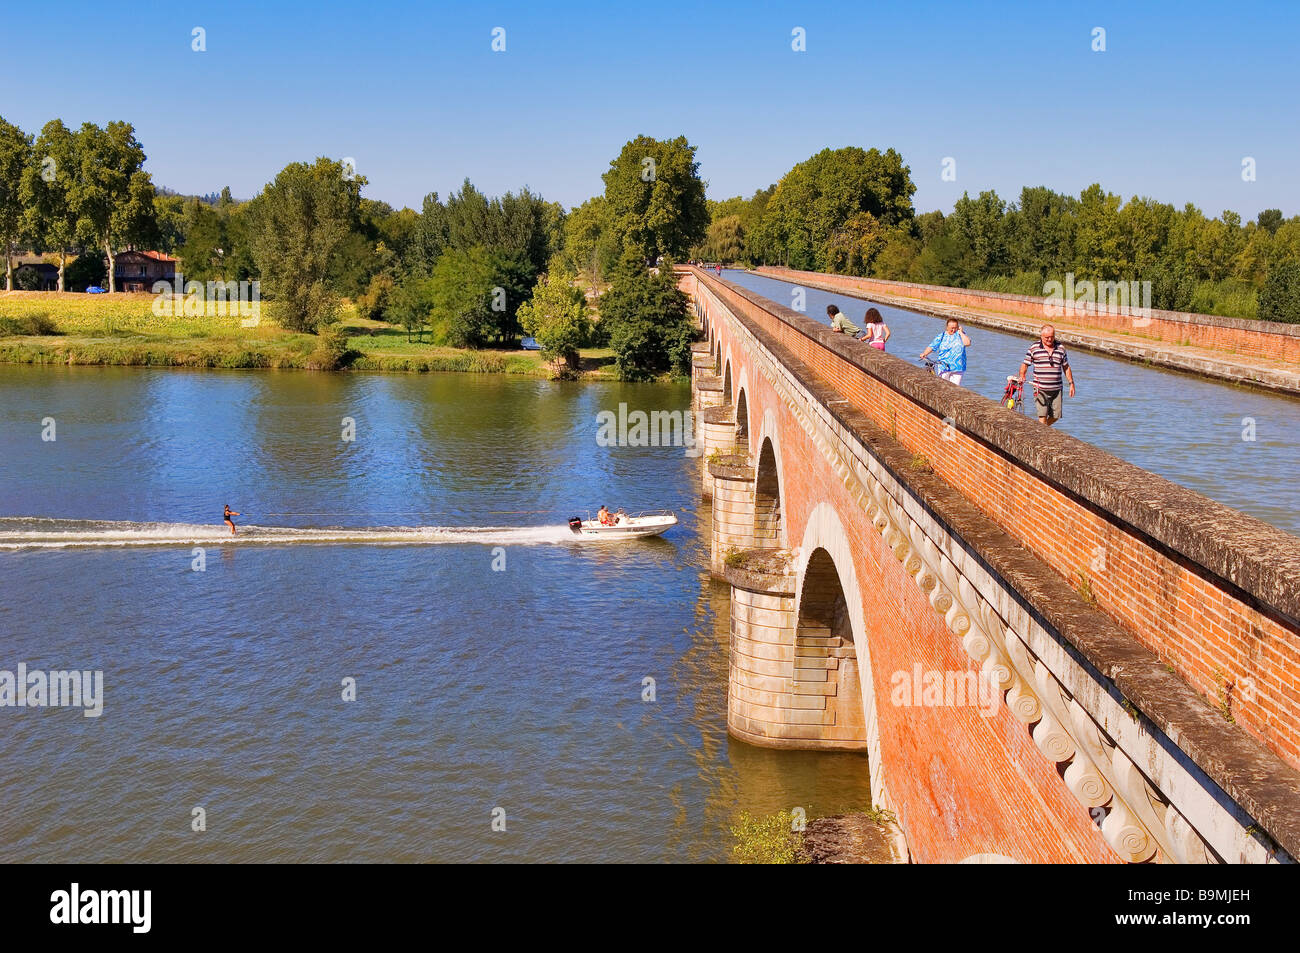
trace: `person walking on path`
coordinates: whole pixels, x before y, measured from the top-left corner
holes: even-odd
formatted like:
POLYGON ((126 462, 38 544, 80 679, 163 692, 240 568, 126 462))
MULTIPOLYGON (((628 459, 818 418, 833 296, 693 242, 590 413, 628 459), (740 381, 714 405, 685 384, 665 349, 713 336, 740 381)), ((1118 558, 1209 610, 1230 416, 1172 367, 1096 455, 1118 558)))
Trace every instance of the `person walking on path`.
POLYGON ((1075 397, 1076 389, 1065 348, 1055 340, 1055 328, 1044 324, 1040 330, 1040 338, 1029 347, 1019 372, 1019 381, 1023 386, 1028 368, 1032 365, 1034 372, 1035 401, 1039 422, 1049 427, 1063 417, 1063 376, 1069 385, 1069 397, 1075 397))
POLYGON ((971 340, 961 328, 957 318, 948 318, 944 329, 919 356, 924 359, 933 352, 938 375, 942 378, 960 386, 967 365, 966 349, 971 346, 971 340))
POLYGON ((826 309, 832 331, 849 334, 857 340, 862 340, 863 331, 850 320, 834 305, 829 305, 826 309))

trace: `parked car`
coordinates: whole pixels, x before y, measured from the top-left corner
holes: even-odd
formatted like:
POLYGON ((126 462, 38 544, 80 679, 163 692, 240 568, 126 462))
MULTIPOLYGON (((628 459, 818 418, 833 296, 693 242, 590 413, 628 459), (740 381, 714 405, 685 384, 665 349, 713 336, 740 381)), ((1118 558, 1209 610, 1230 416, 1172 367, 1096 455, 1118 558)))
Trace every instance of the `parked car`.
POLYGON ((89 286, 86 290, 86 294, 94 294, 107 293, 106 289, 98 286, 89 286))
POLYGON ((524 337, 521 342, 521 348, 528 350, 541 350, 542 346, 538 343, 534 337, 524 337))

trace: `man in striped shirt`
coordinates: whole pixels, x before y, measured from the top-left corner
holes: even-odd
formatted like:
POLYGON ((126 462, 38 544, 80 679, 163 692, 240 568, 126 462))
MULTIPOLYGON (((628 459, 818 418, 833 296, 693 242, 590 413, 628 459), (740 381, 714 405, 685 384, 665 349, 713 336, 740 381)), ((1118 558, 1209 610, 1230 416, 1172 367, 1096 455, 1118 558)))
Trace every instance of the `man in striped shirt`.
POLYGON ((1075 397, 1075 385, 1065 348, 1055 340, 1055 329, 1050 325, 1044 325, 1040 331, 1040 339, 1030 346, 1019 372, 1019 380, 1023 386, 1028 368, 1032 365, 1034 370, 1035 402, 1040 423, 1050 426, 1063 417, 1063 375, 1069 384, 1069 397, 1075 397))

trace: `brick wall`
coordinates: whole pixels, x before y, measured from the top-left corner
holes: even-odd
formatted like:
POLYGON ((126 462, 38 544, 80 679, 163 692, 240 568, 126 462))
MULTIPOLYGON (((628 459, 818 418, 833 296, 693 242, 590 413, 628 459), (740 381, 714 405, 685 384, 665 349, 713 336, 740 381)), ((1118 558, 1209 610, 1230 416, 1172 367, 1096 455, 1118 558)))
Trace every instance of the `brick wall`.
MULTIPOLYGON (((759 423, 770 409, 774 413, 783 451, 781 518, 790 546, 800 546, 816 506, 827 502, 842 517, 858 590, 844 595, 859 600, 868 627, 856 648, 855 665, 871 670, 864 682, 873 692, 880 746, 878 762, 863 763, 863 770, 881 772, 916 862, 955 863, 977 853, 999 853, 1027 863, 1115 863, 1118 859, 1095 829, 1087 811, 1082 809, 1006 705, 999 704, 990 718, 973 706, 895 705, 891 697, 892 674, 919 665, 926 671, 965 672, 977 669, 894 555, 766 378, 749 364, 751 356, 733 341, 733 375, 747 374, 753 451, 758 457, 759 423)), ((785 710, 761 708, 782 692, 789 691, 786 674, 771 659, 793 662, 792 632, 779 632, 754 603, 793 615, 794 602, 734 589, 731 665, 733 730, 761 744, 773 739, 832 740, 825 718, 814 725, 785 726, 785 710)), ((846 576, 831 580, 810 572, 812 585, 835 595, 846 576)), ((805 610, 805 635, 822 636, 811 628, 805 610)), ((712 326, 726 335, 726 323, 716 319, 712 326)), ((837 683, 831 698, 839 703, 842 686, 837 683)))
MULTIPOLYGON (((1300 762, 1300 540, 1118 460, 1067 435, 1050 432, 971 393, 935 380, 891 356, 860 347, 852 353, 824 327, 780 306, 762 305, 731 284, 703 274, 699 279, 731 309, 762 328, 853 405, 910 451, 923 455, 934 471, 1073 586, 1081 586, 1080 571, 1099 607, 1182 676, 1193 688, 1295 768, 1300 762)), ((836 492, 814 452, 785 455, 786 508, 792 546, 799 540, 796 528, 809 503, 836 492)), ((751 413, 762 416, 756 388, 751 413)))
POLYGON ((1300 363, 1300 326, 1199 314, 1153 310, 1143 317, 1107 313, 1095 307, 1080 305, 1069 315, 1052 315, 1045 312, 1043 298, 975 290, 811 272, 768 266, 758 269, 759 273, 788 281, 812 280, 868 295, 875 293, 914 298, 923 301, 1023 316, 1037 321, 1061 323, 1105 332, 1129 334, 1162 342, 1217 349, 1239 354, 1300 363))

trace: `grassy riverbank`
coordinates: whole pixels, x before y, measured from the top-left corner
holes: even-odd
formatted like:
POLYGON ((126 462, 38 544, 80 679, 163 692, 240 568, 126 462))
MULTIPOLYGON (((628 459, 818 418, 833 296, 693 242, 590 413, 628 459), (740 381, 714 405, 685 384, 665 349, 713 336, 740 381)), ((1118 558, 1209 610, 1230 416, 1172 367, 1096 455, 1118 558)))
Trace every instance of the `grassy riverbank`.
MULTIPOLYGON (((320 336, 287 331, 264 318, 254 327, 242 327, 239 315, 208 317, 157 317, 153 313, 154 294, 95 295, 0 292, 0 363, 151 366, 162 367, 319 369, 330 366, 329 358, 322 354, 320 336)), ((513 374, 550 377, 552 372, 538 352, 498 349, 468 350, 408 340, 406 331, 383 323, 358 318, 350 304, 344 304, 341 320, 349 346, 342 365, 350 369, 401 372, 446 371, 513 374)), ((582 379, 614 379, 613 356, 607 348, 582 350, 582 379)))

